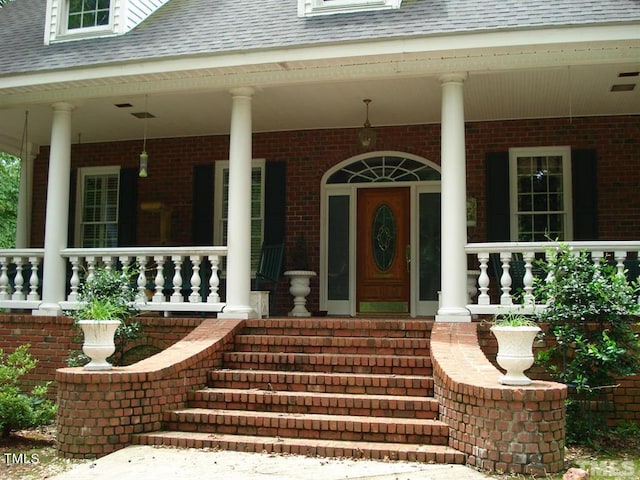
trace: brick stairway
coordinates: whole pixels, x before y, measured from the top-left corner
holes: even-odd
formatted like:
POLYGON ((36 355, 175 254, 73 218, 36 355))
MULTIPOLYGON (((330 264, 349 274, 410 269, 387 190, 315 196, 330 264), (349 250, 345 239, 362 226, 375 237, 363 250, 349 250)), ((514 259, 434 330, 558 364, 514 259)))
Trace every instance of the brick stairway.
POLYGON ((206 447, 257 452, 265 451, 309 455, 406 460, 441 463, 465 463, 465 454, 448 447, 448 425, 438 420, 438 405, 433 396, 433 382, 428 342, 432 322, 423 320, 300 318, 248 320, 246 326, 235 339, 235 350, 224 354, 223 368, 211 372, 209 388, 191 392, 187 409, 165 412, 163 430, 134 436, 134 443, 202 448, 206 447))

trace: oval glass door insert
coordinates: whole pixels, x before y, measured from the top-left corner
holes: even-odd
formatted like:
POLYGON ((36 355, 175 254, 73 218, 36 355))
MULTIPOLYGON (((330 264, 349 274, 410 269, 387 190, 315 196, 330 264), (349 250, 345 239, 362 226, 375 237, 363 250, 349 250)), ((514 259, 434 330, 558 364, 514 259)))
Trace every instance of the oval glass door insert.
POLYGON ((372 235, 372 249, 375 265, 382 271, 386 271, 390 269, 393 263, 395 254, 396 234, 396 220, 392 209, 386 204, 381 204, 376 210, 373 216, 372 235))

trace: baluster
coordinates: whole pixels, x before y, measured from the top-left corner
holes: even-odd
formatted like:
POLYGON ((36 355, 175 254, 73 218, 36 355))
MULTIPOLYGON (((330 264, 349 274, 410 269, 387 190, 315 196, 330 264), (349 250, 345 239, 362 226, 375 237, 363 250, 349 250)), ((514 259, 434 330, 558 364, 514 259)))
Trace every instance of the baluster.
POLYGON ((74 256, 69 258, 71 265, 72 272, 70 280, 70 292, 67 298, 69 302, 77 302, 79 295, 79 287, 80 283, 79 270, 80 257, 74 256))
POLYGON ((23 291, 24 279, 22 271, 23 263, 23 257, 14 257, 13 260, 16 266, 16 275, 14 279, 14 291, 11 298, 13 300, 25 300, 26 296, 23 291))
POLYGON ((156 263, 156 275, 154 280, 155 286, 155 292, 153 296, 153 302, 164 302, 165 298, 163 294, 164 285, 165 281, 164 276, 164 268, 165 258, 162 256, 154 256, 154 260, 156 263))
POLYGON ((147 299, 146 292, 146 287, 147 283, 146 272, 147 259, 146 256, 137 256, 136 260, 138 264, 139 271, 137 279, 137 288, 138 292, 137 297, 137 303, 146 303, 147 299))
POLYGON ((9 282, 9 278, 7 273, 8 267, 8 257, 2 256, 4 257, 0 257, 0 300, 10 300, 9 282))
POLYGON ((31 265, 31 274, 29 280, 29 285, 30 290, 26 298, 31 301, 40 301, 40 296, 38 292, 39 284, 39 279, 38 274, 40 258, 36 257, 29 257, 29 262, 31 265))
POLYGON ((219 289, 219 283, 220 283, 218 275, 219 257, 218 255, 211 255, 209 259, 211 267, 211 277, 209 282, 210 290, 207 301, 210 303, 216 303, 220 302, 219 289))
POLYGON ((510 294, 512 282, 512 277, 511 279, 510 272, 511 252, 500 252, 500 259, 502 263, 502 268, 503 272, 500 281, 502 293, 500 301, 501 305, 512 305, 512 298, 510 294))
POLYGON ((102 262, 104 265, 105 270, 109 271, 110 270, 112 269, 113 263, 113 257, 111 256, 103 256, 102 258, 102 262))
POLYGON ((86 282, 87 282, 91 281, 94 276, 94 274, 96 266, 96 257, 94 256, 88 256, 87 258, 86 256, 87 268, 87 275, 85 281, 86 282))
POLYGON ((490 297, 488 294, 490 282, 490 279, 487 272, 489 259, 490 257, 488 252, 482 252, 477 255, 479 263, 480 273, 478 280, 479 292, 478 301, 477 299, 479 305, 490 305, 490 297))
POLYGON ((194 303, 203 301, 199 291, 200 290, 201 282, 200 271, 201 257, 197 255, 192 255, 190 258, 192 265, 192 270, 193 272, 190 280, 192 292, 189 297, 189 302, 194 303))
POLYGON ((598 267, 600 267, 602 263, 604 256, 604 252, 602 251, 592 251, 591 253, 591 257, 594 264, 598 267))
POLYGON ((625 271, 624 273, 625 267, 624 262, 626 258, 626 252, 624 251, 617 251, 613 253, 616 260, 617 275, 625 277, 625 271))
POLYGON ((183 261, 181 256, 171 256, 174 264, 173 289, 173 293, 171 296, 170 302, 179 303, 184 301, 180 291, 182 286, 182 279, 181 270, 183 261))
POLYGON ((534 277, 533 272, 533 267, 532 263, 535 256, 533 252, 525 252, 523 256, 525 263, 525 273, 523 279, 524 299, 524 303, 532 305, 535 303, 533 292, 534 277))

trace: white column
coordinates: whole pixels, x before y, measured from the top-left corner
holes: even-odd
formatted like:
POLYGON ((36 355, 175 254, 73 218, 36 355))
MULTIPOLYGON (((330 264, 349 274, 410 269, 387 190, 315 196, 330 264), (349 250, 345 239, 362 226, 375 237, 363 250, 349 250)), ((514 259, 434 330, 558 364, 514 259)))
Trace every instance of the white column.
POLYGON ((59 303, 65 299, 66 285, 66 262, 60 255, 60 250, 67 247, 69 198, 70 190, 69 184, 71 160, 71 114, 73 106, 67 103, 55 103, 53 107, 53 114, 48 175, 44 251, 43 292, 42 297, 43 301, 37 313, 43 315, 57 315, 62 312, 59 303))
POLYGON ((252 120, 251 103, 254 90, 248 87, 232 89, 232 105, 230 135, 227 242, 227 268, 226 305, 223 312, 219 317, 228 318, 250 318, 257 316, 250 304, 251 280, 251 183, 252 161, 252 120))
POLYGON ((441 303, 435 321, 471 321, 470 312, 465 308, 467 287, 467 263, 464 248, 467 240, 466 219, 466 171, 463 94, 463 83, 467 76, 461 73, 441 76, 442 92, 441 148, 441 160, 442 176, 441 185, 442 237, 441 256, 442 260, 441 303))

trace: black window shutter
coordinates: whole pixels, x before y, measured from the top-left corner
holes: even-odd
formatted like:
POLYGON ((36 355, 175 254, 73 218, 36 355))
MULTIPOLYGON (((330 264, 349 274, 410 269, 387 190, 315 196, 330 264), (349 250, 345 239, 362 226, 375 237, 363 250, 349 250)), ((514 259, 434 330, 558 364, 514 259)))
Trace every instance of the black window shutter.
POLYGON ((510 206, 509 183, 509 156, 508 152, 495 152, 486 154, 486 200, 487 222, 487 241, 492 242, 510 241, 510 206))
POLYGON ((572 158, 571 168, 572 178, 573 212, 573 239, 577 241, 598 240, 597 209, 597 162, 596 151, 592 149, 576 149, 571 152, 572 158))
POLYGON ((192 236, 193 244, 202 246, 213 245, 213 222, 214 174, 214 164, 204 164, 193 166, 192 231, 192 236))
POLYGON ((72 169, 70 172, 69 197, 68 227, 68 232, 67 245, 71 247, 75 246, 75 225, 76 203, 77 179, 77 169, 72 169))
POLYGON ((137 201, 137 192, 138 172, 138 168, 124 168, 120 170, 120 186, 118 216, 118 246, 136 246, 137 201))
POLYGON ((266 162, 265 171, 265 206, 264 243, 269 245, 282 243, 284 242, 286 225, 286 162, 266 162))

